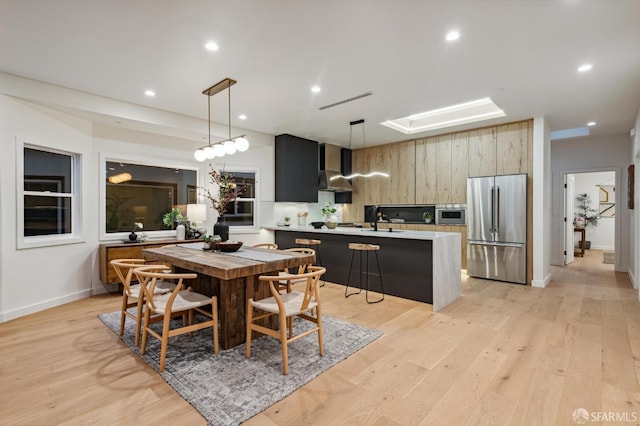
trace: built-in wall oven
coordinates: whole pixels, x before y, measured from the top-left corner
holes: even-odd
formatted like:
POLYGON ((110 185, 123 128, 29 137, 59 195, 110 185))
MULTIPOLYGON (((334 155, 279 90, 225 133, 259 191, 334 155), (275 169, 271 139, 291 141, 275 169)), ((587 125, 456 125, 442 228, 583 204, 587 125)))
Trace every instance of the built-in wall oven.
POLYGON ((466 208, 458 206, 436 205, 436 224, 449 225, 462 225, 466 224, 466 208))

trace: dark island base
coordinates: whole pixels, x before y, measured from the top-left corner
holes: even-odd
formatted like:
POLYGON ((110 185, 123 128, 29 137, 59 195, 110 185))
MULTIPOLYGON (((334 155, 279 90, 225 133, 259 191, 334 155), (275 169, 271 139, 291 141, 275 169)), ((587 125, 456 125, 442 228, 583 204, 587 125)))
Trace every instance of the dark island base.
MULTIPOLYGON (((346 286, 352 253, 348 248, 349 243, 364 243, 381 245, 378 253, 385 293, 391 295, 427 303, 433 304, 432 241, 392 238, 378 238, 368 235, 359 236, 321 233, 323 234, 275 230, 275 241, 280 249, 296 247, 295 238, 319 239, 323 243, 319 246, 320 254, 320 259, 327 272, 324 278, 328 281, 346 286)), ((358 273, 358 253, 356 253, 350 286, 359 286, 358 273)), ((379 282, 376 276, 371 275, 369 280, 370 290, 380 292, 379 282)), ((369 260, 369 273, 373 274, 377 273, 377 267, 375 263, 375 256, 371 252, 369 260)), ((363 252, 363 263, 366 256, 363 252)), ((362 233, 375 233, 371 231, 362 233)))

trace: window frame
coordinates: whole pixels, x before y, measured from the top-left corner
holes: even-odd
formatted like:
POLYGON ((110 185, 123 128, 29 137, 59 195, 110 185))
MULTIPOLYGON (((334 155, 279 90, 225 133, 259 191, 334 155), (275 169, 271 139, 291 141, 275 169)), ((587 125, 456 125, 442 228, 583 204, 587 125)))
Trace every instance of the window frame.
MULTIPOLYGON (((253 218, 253 225, 235 225, 231 222, 227 222, 229 225, 230 232, 242 234, 259 233, 260 231, 260 183, 260 167, 229 165, 227 166, 220 167, 220 172, 227 172, 232 174, 241 173, 253 173, 255 177, 254 193, 255 197, 251 198, 237 197, 238 201, 253 202, 253 209, 254 213, 253 218)), ((218 188, 209 188, 213 190, 218 188)))
MULTIPOLYGON (((201 168, 190 163, 183 163, 172 160, 168 160, 158 157, 127 155, 100 152, 99 157, 99 236, 100 241, 121 241, 128 240, 128 236, 131 231, 108 233, 106 231, 106 178, 107 180, 106 165, 107 162, 118 162, 171 169, 179 168, 196 172, 196 187, 201 187, 200 183, 203 182, 203 172, 201 168)), ((172 229, 157 231, 146 231, 143 229, 138 233, 146 233, 148 238, 174 238, 176 235, 176 230, 172 229)), ((203 197, 197 194, 197 202, 204 204, 203 197)))
POLYGON ((54 147, 50 145, 31 141, 23 137, 16 137, 16 246, 17 250, 51 246, 73 244, 84 242, 82 210, 82 187, 81 183, 83 159, 80 153, 54 147), (25 179, 24 171, 25 161, 24 148, 68 156, 71 162, 71 189, 69 193, 63 192, 55 192, 25 191, 24 187, 25 179), (28 236, 24 236, 24 196, 42 196, 54 198, 69 198, 71 202, 71 233, 28 236))

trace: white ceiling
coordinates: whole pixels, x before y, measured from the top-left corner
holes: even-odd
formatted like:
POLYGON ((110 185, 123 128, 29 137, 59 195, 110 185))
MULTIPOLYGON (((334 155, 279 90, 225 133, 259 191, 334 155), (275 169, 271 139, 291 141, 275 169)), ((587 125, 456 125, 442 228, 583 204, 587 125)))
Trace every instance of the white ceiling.
MULTIPOLYGON (((0 0, 0 71, 137 104, 207 119, 207 97, 200 92, 227 76, 239 81, 231 90, 232 125, 271 134, 289 133, 325 142, 349 145, 349 121, 365 118, 367 145, 415 138, 437 133, 431 132, 407 136, 380 125, 381 121, 490 96, 508 115, 487 125, 546 115, 553 131, 583 126, 589 121, 597 121, 591 135, 628 134, 640 106, 640 0, 514 0, 510 1, 468 0, 289 0, 178 0, 0 0), (317 108, 369 91, 374 95, 323 111, 317 108), (462 33, 458 42, 445 42, 445 33, 456 28, 462 33), (203 43, 213 39, 221 46, 218 52, 205 51, 203 43), (579 64, 593 63, 593 70, 584 74, 577 73, 579 64), (158 92, 155 98, 147 98, 142 92, 150 88, 158 92), (322 86, 320 94, 310 93, 311 85, 322 86), (249 116, 245 122, 236 118, 241 112, 249 116)), ((213 120, 227 124, 227 97, 225 92, 212 97, 213 120)), ((362 146, 360 125, 354 129, 352 147, 362 146)))

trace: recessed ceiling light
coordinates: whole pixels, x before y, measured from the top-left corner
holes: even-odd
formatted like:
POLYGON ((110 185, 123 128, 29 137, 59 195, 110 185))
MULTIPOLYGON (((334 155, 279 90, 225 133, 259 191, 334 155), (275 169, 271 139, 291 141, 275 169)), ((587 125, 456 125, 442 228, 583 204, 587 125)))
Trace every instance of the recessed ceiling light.
POLYGON ((596 124, 596 122, 594 121, 590 121, 592 122, 588 122, 587 125, 588 126, 595 126, 596 124))
POLYGON ((386 121, 380 124, 406 134, 410 134, 476 122, 506 116, 506 115, 489 97, 477 100, 421 113, 420 113, 397 119, 386 121))
POLYGON ((311 87, 311 92, 315 93, 319 93, 321 90, 322 89, 318 86, 315 86, 311 87))
POLYGON ((450 31, 446 36, 446 40, 449 41, 454 41, 460 38, 460 33, 457 31, 450 31))
POLYGON ((237 117, 241 120, 246 120, 247 118, 248 117, 244 114, 241 114, 237 117))
POLYGON ((145 95, 149 97, 153 97, 157 95, 156 94, 155 91, 151 90, 146 90, 144 93, 145 95))
POLYGON ((213 41, 208 41, 210 42, 206 42, 204 46, 207 50, 213 51, 217 51, 219 48, 219 47, 217 43, 213 41))
POLYGON ((590 64, 582 64, 578 69, 579 72, 586 72, 592 69, 592 65, 590 64))

